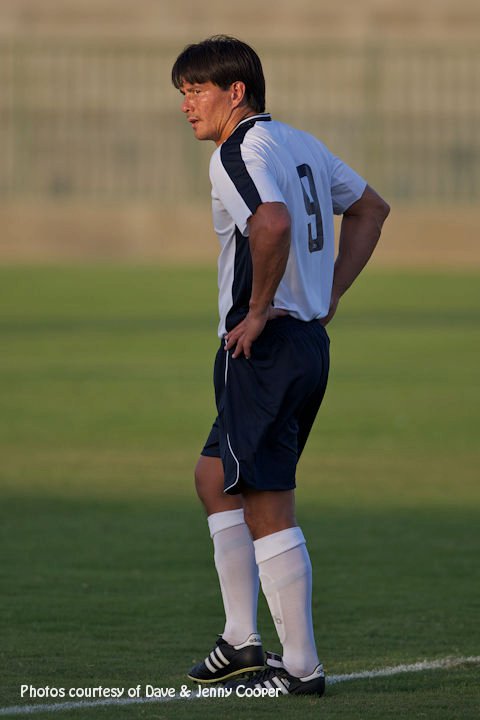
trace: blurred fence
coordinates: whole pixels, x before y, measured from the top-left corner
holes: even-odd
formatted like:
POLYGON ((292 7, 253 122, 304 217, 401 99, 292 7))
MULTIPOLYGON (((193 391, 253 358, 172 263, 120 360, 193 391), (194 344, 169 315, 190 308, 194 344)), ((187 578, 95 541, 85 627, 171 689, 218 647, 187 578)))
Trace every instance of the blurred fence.
MULTIPOLYGON (((197 143, 180 112, 180 95, 170 86, 170 69, 179 49, 146 42, 33 40, 23 39, 0 39, 0 201, 22 197, 103 200, 139 199, 171 204, 208 196, 208 158, 213 149, 212 143, 197 143)), ((423 46, 378 44, 374 46, 258 47, 266 72, 268 109, 278 118, 318 135, 339 155, 361 173, 388 198, 414 203, 451 203, 474 204, 480 199, 480 46, 423 46)))

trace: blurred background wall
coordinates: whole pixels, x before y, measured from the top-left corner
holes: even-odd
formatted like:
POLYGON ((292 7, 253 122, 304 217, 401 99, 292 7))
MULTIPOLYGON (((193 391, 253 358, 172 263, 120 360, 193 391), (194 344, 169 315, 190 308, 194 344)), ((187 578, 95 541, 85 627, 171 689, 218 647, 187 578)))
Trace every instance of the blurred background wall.
POLYGON ((476 0, 403 0, 369 0, 331 4, 323 0, 271 1, 241 0, 240 6, 215 0, 204 3, 170 0, 0 0, 0 262, 93 260, 164 261, 211 261, 218 250, 210 223, 208 161, 214 145, 196 141, 180 112, 180 95, 170 85, 170 66, 185 44, 219 32, 237 35, 256 47, 265 65, 268 109, 278 118, 315 134, 366 178, 394 207, 376 262, 403 265, 478 265, 480 258, 477 236, 480 222, 480 3, 476 0))

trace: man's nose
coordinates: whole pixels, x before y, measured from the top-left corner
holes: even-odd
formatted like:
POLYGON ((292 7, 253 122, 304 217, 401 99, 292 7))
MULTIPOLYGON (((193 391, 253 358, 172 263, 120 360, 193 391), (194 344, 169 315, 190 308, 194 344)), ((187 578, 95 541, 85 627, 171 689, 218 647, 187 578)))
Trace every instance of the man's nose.
POLYGON ((189 98, 185 95, 183 99, 183 101, 181 107, 182 112, 186 113, 187 112, 191 109, 191 103, 189 98))

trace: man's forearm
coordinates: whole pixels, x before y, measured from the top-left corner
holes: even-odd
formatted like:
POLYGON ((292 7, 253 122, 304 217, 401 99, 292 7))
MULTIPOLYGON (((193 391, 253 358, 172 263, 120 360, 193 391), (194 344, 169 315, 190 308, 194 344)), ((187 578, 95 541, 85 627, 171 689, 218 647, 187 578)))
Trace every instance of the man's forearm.
POLYGON ((252 258, 253 274, 252 291, 249 304, 249 311, 246 316, 237 326, 227 333, 225 347, 227 351, 235 348, 232 357, 236 358, 243 354, 249 360, 252 345, 264 329, 266 323, 272 316, 273 310, 271 306, 277 288, 284 274, 290 249, 290 216, 284 203, 266 203, 259 206, 249 222, 250 249, 252 258))
POLYGON ((383 224, 389 212, 389 206, 371 188, 367 188, 363 197, 346 212, 342 220, 338 255, 335 263, 332 293, 332 298, 334 305, 351 285, 365 266, 371 256, 380 236, 383 224))
POLYGON ((334 278, 332 294, 340 298, 351 285, 371 257, 380 236, 381 227, 370 218, 354 217, 345 216, 342 221, 339 245, 339 250, 334 269, 334 278))
POLYGON ((260 207, 250 223, 250 248, 252 259, 253 273, 252 292, 250 302, 250 312, 259 315, 267 313, 271 305, 278 286, 284 274, 288 258, 290 245, 290 220, 286 207, 279 203, 269 203, 260 207))

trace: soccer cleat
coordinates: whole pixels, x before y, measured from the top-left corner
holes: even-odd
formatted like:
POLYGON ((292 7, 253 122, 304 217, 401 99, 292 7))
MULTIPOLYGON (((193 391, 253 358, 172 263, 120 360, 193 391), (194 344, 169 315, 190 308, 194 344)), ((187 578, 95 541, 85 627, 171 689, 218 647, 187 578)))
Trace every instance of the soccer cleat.
POLYGON ((264 656, 260 636, 256 634, 251 634, 244 643, 234 646, 230 645, 220 635, 212 652, 200 663, 194 666, 188 674, 189 678, 198 683, 215 683, 224 681, 237 675, 256 672, 264 667, 264 656))
POLYGON ((237 690, 241 688, 243 693, 244 689, 261 690, 279 690, 282 695, 292 694, 303 695, 315 695, 319 697, 323 695, 325 691, 325 677, 322 665, 318 665, 310 676, 302 677, 294 677, 287 672, 283 665, 281 656, 267 652, 266 655, 266 663, 267 667, 246 680, 244 679, 230 681, 226 685, 227 688, 231 688, 237 690))

